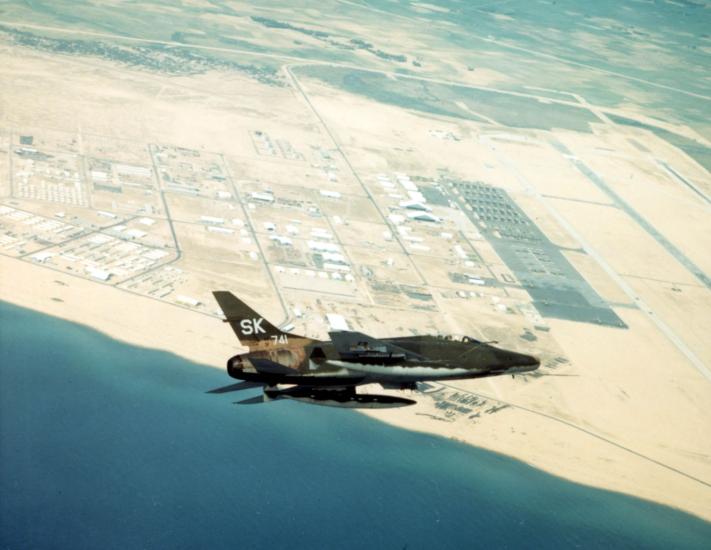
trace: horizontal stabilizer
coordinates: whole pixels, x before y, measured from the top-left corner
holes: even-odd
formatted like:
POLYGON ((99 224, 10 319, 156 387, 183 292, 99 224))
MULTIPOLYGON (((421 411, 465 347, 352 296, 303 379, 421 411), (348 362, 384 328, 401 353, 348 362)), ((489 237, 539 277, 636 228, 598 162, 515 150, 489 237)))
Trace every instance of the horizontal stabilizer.
POLYGON ((340 390, 328 389, 321 389, 310 387, 297 386, 285 390, 277 391, 269 390, 265 392, 269 399, 290 399, 303 402, 334 407, 351 408, 393 408, 407 406, 415 404, 414 400, 396 396, 387 395, 359 394, 352 388, 340 390))
POLYGON ((218 388, 216 388, 205 393, 215 394, 219 394, 250 389, 257 388, 261 388, 265 386, 265 384, 260 382, 243 381, 241 382, 218 388))
POLYGON ((260 404, 272 401, 286 399, 313 404, 344 408, 393 408, 407 406, 415 404, 414 400, 391 395, 358 394, 352 387, 337 389, 323 389, 301 386, 296 386, 284 389, 267 388, 262 395, 252 397, 233 403, 240 405, 247 405, 260 404))
POLYGON ((261 404, 269 401, 269 399, 266 399, 264 395, 259 395, 254 397, 248 398, 234 403, 234 404, 243 405, 261 404))

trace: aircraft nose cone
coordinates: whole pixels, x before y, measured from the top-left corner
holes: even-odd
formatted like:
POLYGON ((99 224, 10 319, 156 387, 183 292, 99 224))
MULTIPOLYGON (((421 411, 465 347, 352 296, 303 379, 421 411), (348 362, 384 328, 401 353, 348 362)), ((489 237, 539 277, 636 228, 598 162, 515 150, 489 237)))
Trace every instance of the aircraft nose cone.
POLYGON ((512 366, 518 370, 526 372, 535 370, 539 367, 540 363, 539 359, 533 356, 525 354, 516 354, 516 357, 512 361, 512 366))
POLYGON ((540 363, 539 359, 533 356, 525 354, 508 351, 498 355, 500 359, 506 367, 530 367, 525 370, 534 370, 539 367, 540 363))

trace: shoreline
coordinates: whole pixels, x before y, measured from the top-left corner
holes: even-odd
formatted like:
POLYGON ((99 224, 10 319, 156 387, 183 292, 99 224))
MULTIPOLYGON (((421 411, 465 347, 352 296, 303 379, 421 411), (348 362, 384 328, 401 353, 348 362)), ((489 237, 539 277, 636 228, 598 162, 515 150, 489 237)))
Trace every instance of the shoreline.
MULTIPOLYGON (((566 480, 596 488, 614 491, 675 508, 711 522, 711 490, 703 476, 692 476, 703 481, 695 481, 652 459, 643 460, 637 451, 626 449, 611 438, 607 442, 599 440, 600 435, 586 433, 572 421, 567 426, 558 419, 545 419, 545 413, 525 410, 525 405, 509 404, 508 408, 478 424, 446 423, 429 415, 438 411, 430 400, 423 399, 416 406, 385 411, 358 411, 370 417, 400 428, 439 436, 501 454, 566 480)), ((222 369, 225 361, 240 348, 230 328, 219 321, 187 309, 42 267, 14 258, 0 255, 0 298, 5 302, 86 326, 112 338, 131 345, 161 350, 202 365, 222 369)), ((492 388, 480 383, 481 394, 489 396, 492 388)), ((508 402, 504 399, 488 397, 491 401, 508 402)))

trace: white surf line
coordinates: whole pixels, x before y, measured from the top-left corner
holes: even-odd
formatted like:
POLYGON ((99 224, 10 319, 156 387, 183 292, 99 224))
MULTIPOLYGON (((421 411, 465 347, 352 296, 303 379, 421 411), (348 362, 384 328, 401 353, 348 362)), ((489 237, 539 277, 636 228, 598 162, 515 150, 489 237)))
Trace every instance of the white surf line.
POLYGON ((591 256, 620 288, 675 346, 702 375, 711 382, 711 372, 699 358, 683 341, 637 294, 632 288, 582 236, 553 206, 541 196, 535 188, 515 166, 501 155, 493 145, 487 140, 488 145, 497 158, 517 179, 525 191, 535 198, 545 207, 548 212, 573 238, 577 240, 586 253, 591 256))

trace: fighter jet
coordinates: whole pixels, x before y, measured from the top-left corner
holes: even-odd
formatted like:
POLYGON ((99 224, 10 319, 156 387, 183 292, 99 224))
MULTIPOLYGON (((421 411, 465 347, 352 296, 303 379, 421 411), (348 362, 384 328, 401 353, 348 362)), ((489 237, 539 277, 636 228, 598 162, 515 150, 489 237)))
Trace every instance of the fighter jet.
POLYGON ((529 372, 538 368, 539 360, 532 356, 502 349, 470 337, 433 336, 415 336, 378 339, 358 332, 346 331, 329 331, 330 340, 318 340, 280 330, 228 291, 214 291, 214 296, 240 343, 249 349, 227 360, 227 375, 242 382, 212 390, 207 393, 223 393, 262 387, 263 394, 236 403, 251 404, 287 399, 315 404, 351 408, 388 408, 412 405, 414 400, 399 396, 356 393, 357 386, 378 383, 385 389, 417 389, 418 382, 460 380, 529 372))

